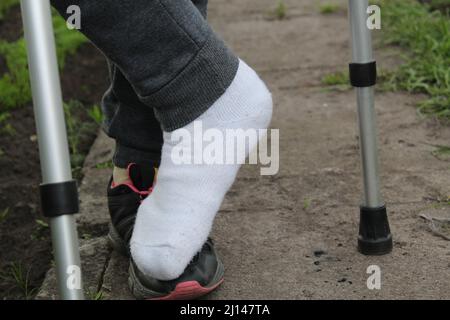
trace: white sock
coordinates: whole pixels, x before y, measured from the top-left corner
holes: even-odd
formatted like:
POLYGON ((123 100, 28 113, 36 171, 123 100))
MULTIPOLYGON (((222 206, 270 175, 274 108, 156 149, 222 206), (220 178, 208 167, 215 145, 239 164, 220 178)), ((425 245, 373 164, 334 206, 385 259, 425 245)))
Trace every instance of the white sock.
MULTIPOLYGON (((233 183, 240 166, 239 164, 175 164, 172 157, 172 152, 179 142, 171 139, 182 133, 190 132, 194 138, 194 122, 201 121, 203 130, 214 128, 226 135, 226 129, 264 129, 268 127, 272 113, 272 97, 264 83, 252 69, 241 60, 238 71, 231 85, 226 91, 205 113, 192 123, 182 128, 169 133, 165 132, 161 163, 154 191, 142 204, 139 208, 131 242, 131 253, 136 264, 143 273, 160 280, 171 280, 180 276, 191 260, 201 249, 211 230, 214 218, 218 211, 226 193, 233 183)), ((253 140, 246 149, 246 155, 257 144, 257 140, 253 140)), ((193 154, 196 150, 190 150, 193 154)))

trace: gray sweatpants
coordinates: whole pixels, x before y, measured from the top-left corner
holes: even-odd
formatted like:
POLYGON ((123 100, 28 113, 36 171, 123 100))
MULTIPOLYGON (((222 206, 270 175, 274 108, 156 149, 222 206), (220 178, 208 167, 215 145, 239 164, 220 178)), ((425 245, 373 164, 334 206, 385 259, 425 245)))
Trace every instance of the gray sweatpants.
POLYGON ((124 167, 130 162, 159 164, 162 142, 162 130, 171 131, 184 126, 194 120, 207 110, 225 91, 234 79, 239 63, 237 58, 211 29, 206 20, 207 0, 103 0, 99 1, 85 0, 53 0, 52 4, 63 16, 67 16, 67 7, 75 4, 81 8, 81 30, 104 54, 108 59, 112 85, 105 94, 102 105, 105 117, 105 132, 116 140, 115 166, 124 167))

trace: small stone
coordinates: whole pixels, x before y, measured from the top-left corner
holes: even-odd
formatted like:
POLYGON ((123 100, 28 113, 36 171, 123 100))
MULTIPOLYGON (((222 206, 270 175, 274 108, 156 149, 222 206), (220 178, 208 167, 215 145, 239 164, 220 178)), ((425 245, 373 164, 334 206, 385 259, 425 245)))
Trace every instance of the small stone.
POLYGON ((24 202, 20 201, 17 203, 16 203, 14 207, 18 209, 23 208, 25 206, 24 202))
POLYGON ((326 251, 322 250, 318 249, 320 250, 315 250, 314 252, 314 256, 317 257, 321 257, 322 255, 326 255, 327 253, 326 251))

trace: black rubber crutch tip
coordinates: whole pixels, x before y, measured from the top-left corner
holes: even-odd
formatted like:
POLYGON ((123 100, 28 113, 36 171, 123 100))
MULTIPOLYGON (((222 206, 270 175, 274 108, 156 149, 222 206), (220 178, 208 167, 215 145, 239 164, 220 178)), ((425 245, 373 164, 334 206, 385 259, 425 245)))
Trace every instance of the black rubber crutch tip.
POLYGON ((358 251, 365 255, 384 255, 390 253, 393 248, 393 242, 390 230, 386 207, 384 206, 377 208, 373 208, 361 207, 360 212, 360 221, 358 243, 358 251))

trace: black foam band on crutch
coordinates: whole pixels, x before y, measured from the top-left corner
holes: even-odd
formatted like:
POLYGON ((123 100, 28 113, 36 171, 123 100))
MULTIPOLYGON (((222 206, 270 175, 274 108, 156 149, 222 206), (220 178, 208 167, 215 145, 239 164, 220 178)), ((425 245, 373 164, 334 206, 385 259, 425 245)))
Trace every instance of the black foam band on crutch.
POLYGON ((376 62, 362 63, 350 63, 350 82, 353 87, 367 87, 374 86, 377 81, 377 71, 376 62))
POLYGON ((44 184, 40 185, 40 191, 41 205, 42 211, 44 216, 51 218, 69 214, 74 214, 79 212, 79 202, 78 195, 77 184, 75 180, 65 182, 50 184, 44 184))

